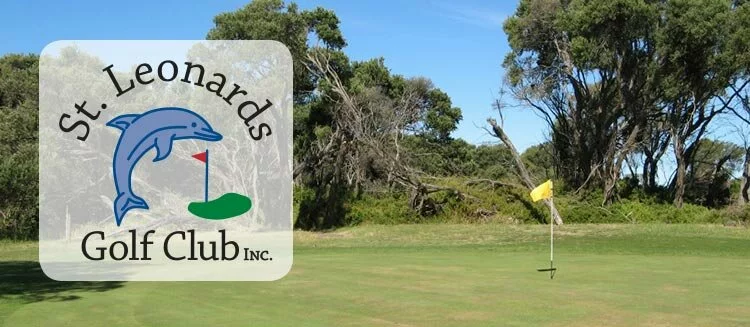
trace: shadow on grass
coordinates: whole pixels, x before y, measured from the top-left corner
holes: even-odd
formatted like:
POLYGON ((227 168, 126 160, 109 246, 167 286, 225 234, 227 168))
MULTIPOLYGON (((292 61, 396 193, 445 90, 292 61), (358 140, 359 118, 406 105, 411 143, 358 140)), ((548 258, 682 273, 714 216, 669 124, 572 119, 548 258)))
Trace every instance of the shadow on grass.
POLYGON ((526 197, 523 197, 518 194, 511 192, 510 195, 517 201, 521 202, 525 208, 529 211, 531 215, 538 223, 543 224, 547 224, 547 219, 544 214, 540 212, 538 208, 531 202, 526 199, 526 197))
POLYGON ((42 270, 39 263, 35 261, 0 261, 0 302, 4 299, 18 299, 24 302, 29 303, 45 301, 70 301, 80 299, 79 295, 70 294, 70 293, 87 292, 103 292, 119 288, 123 286, 123 282, 86 282, 82 281, 70 282, 55 281, 46 276, 42 270))

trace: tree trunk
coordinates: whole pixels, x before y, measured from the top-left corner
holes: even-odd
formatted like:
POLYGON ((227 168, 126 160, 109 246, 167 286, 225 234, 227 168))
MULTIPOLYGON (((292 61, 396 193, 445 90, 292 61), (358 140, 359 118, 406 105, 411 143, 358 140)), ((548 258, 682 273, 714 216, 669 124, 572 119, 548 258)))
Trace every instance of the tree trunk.
POLYGON ((642 186, 643 190, 647 192, 649 191, 651 186, 650 181, 651 170, 650 169, 651 167, 652 157, 650 153, 645 153, 645 158, 642 169, 642 186))
POLYGON ((618 180, 616 179, 607 178, 604 184, 604 188, 602 206, 610 205, 613 201, 616 194, 616 192, 615 194, 617 184, 616 186, 618 180))
POLYGON ((674 139, 674 149, 677 167, 675 178, 674 198, 673 203, 678 208, 682 208, 684 201, 685 186, 686 174, 686 159, 684 149, 684 145, 680 139, 676 137, 674 139))
POLYGON ((650 164, 648 180, 649 182, 649 190, 652 191, 656 189, 656 178, 658 167, 658 161, 654 161, 650 163, 650 164))
POLYGON ((617 139, 613 137, 606 155, 605 166, 601 168, 604 173, 604 195, 602 206, 611 204, 617 194, 617 184, 620 179, 622 166, 626 161, 627 157, 635 147, 637 142, 636 141, 640 130, 640 126, 635 126, 630 132, 628 138, 622 145, 619 150, 619 153, 614 150, 617 148, 617 139))
POLYGON ((643 164, 642 180, 643 186, 643 190, 647 192, 653 192, 656 188, 656 177, 658 170, 658 159, 652 154, 648 152, 644 154, 646 157, 643 164))
POLYGON ((740 191, 740 195, 738 198, 739 204, 746 204, 750 202, 749 192, 750 186, 750 146, 746 150, 744 162, 743 175, 741 180, 740 191))

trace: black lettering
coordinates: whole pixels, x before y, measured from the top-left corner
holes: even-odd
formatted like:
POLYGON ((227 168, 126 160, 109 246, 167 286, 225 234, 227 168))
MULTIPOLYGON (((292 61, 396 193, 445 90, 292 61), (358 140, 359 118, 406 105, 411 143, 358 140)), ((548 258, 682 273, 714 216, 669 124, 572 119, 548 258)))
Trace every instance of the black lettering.
POLYGON ((265 250, 261 252, 260 255, 261 260, 266 261, 273 260, 269 257, 266 256, 270 253, 266 250, 265 250))
POLYGON ((224 98, 225 102, 226 102, 230 105, 232 105, 231 100, 234 96, 238 94, 247 95, 247 92, 243 90, 241 90, 239 85, 235 83, 234 86, 234 88, 228 96, 224 98))
POLYGON ((206 260, 218 260, 218 256, 216 254, 216 245, 217 245, 215 241, 207 242, 210 244, 211 248, 211 255, 206 257, 205 252, 205 242, 201 241, 200 241, 196 243, 198 243, 200 255, 201 259, 205 261, 206 260))
POLYGON ((226 241, 226 230, 223 229, 219 230, 219 231, 221 235, 222 247, 222 260, 232 260, 236 259, 239 254, 239 246, 236 242, 232 241, 226 241), (230 257, 226 256, 227 250, 227 245, 231 245, 233 248, 233 255, 230 257))
POLYGON ((153 244, 153 242, 148 240, 148 236, 151 234, 155 233, 155 230, 148 230, 144 235, 143 239, 140 244, 144 245, 143 246, 143 255, 141 259, 142 260, 150 260, 152 259, 148 257, 148 245, 153 244))
POLYGON ((128 249, 127 244, 121 241, 117 241, 113 243, 112 244, 109 249, 109 253, 111 258, 117 261, 120 261, 127 257, 128 253, 128 249), (123 252, 122 256, 118 257, 115 254, 115 246, 118 245, 118 244, 122 246, 123 250, 123 252))
POLYGON ((129 260, 139 260, 137 257, 137 251, 135 251, 136 241, 137 243, 136 236, 136 230, 134 229, 129 230, 129 231, 131 234, 131 247, 133 250, 131 256, 129 260))
POLYGON ((261 123, 258 127, 258 134, 256 135, 253 134, 253 129, 254 131, 255 126, 251 126, 249 129, 249 132, 252 139, 257 141, 262 139, 263 136, 269 136, 273 134, 272 133, 270 126, 265 123, 261 123), (263 129, 265 128, 268 130, 265 135, 263 135, 263 129))
POLYGON ((129 80, 130 84, 130 85, 127 89, 123 90, 117 80, 114 74, 111 70, 113 66, 114 65, 110 65, 105 68, 102 70, 107 72, 116 89, 118 92, 116 96, 118 97, 133 89, 135 86, 133 80, 129 80))
POLYGON ((97 111, 96 115, 92 115, 91 113, 84 109, 85 105, 86 105, 86 101, 85 101, 80 105, 78 104, 74 104, 74 106, 77 110, 77 113, 81 114, 82 113, 87 117, 92 120, 97 120, 100 114, 100 111, 97 111))
POLYGON ((190 83, 191 82, 189 78, 193 67, 198 68, 199 68, 199 74, 198 81, 194 83, 194 85, 199 86, 203 86, 202 81, 203 83, 203 79, 204 73, 205 71, 203 66, 199 64, 194 64, 190 62, 185 62, 187 71, 186 72, 183 79, 181 81, 186 83, 190 83))
POLYGON ((141 79, 142 76, 148 74, 152 72, 152 67, 148 64, 144 63, 137 66, 136 71, 136 80, 141 84, 146 85, 152 83, 154 80, 154 78, 150 78, 149 80, 145 80, 141 79), (142 72, 141 68, 145 68, 147 70, 143 71, 142 72))
POLYGON ((181 231, 176 231, 171 233, 165 238, 165 239, 163 247, 165 255, 171 260, 179 261, 185 259, 185 256, 177 257, 172 256, 169 251, 169 247, 168 245, 171 237, 175 235, 181 235, 182 239, 185 240, 185 233, 181 231))
POLYGON ((259 260, 261 259, 260 252, 259 250, 252 251, 248 249, 246 249, 246 255, 245 260, 254 261, 259 260), (248 252, 249 254, 249 260, 248 257, 248 252))
POLYGON ((73 131, 79 126, 83 126, 85 129, 85 133, 81 136, 76 137, 81 141, 86 141, 89 134, 90 130, 88 123, 84 121, 80 120, 76 121, 71 125, 67 127, 62 124, 65 119, 71 118, 71 116, 67 114, 62 114, 59 122, 59 126, 62 131, 67 133, 73 131))
POLYGON ((216 73, 212 76, 221 77, 221 81, 220 83, 213 81, 211 81, 206 84, 206 88, 207 90, 215 93, 219 96, 221 97, 221 93, 223 88, 226 81, 226 77, 222 74, 218 73, 216 73), (212 89, 212 86, 216 85, 216 89, 212 89))
POLYGON ((273 104, 267 99, 265 105, 260 109, 255 102, 251 101, 247 101, 241 104, 238 108, 238 115, 244 122, 246 126, 250 126, 250 121, 252 120, 270 107, 273 104), (251 115, 247 117, 243 115, 243 109, 249 105, 255 106, 255 111, 251 115))
POLYGON ((194 261, 198 260, 196 256, 195 255, 195 229, 191 229, 187 231, 190 236, 190 257, 186 260, 190 261, 194 261))
POLYGON ((103 260, 104 258, 104 253, 106 249, 107 248, 101 247, 97 247, 96 250, 100 252, 98 257, 93 257, 87 252, 86 247, 88 239, 93 235, 99 235, 102 241, 103 239, 104 241, 104 233, 101 231, 94 231, 85 235, 85 236, 82 241, 81 246, 82 252, 85 257, 90 260, 97 261, 103 260))
POLYGON ((159 64, 157 73, 160 79, 164 81, 170 81, 174 80, 177 76, 178 72, 178 70, 177 66, 175 62, 170 60, 167 60, 159 64), (166 64, 169 63, 172 67, 172 74, 171 78, 165 78, 163 74, 163 68, 165 64, 166 64))

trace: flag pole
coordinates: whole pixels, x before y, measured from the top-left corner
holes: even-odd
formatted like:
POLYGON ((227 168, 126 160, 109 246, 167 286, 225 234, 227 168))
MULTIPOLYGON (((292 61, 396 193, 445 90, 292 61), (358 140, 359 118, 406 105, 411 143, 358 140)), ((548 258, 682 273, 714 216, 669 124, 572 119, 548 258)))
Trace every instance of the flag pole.
POLYGON ((553 266, 554 268, 553 262, 554 236, 553 238, 554 232, 554 222, 553 209, 551 208, 554 208, 553 197, 550 197, 550 270, 550 279, 552 279, 554 275, 553 266))
POLYGON ((205 171, 205 175, 204 202, 208 202, 208 189, 209 169, 209 152, 207 148, 206 150, 205 171))
POLYGON ((548 181, 538 186, 531 191, 530 195, 533 201, 546 200, 550 208, 550 217, 549 221, 550 227, 550 268, 545 268, 537 269, 538 272, 550 272, 550 278, 552 280, 557 269, 554 266, 554 222, 555 214, 553 198, 553 188, 552 181, 548 179, 548 181))

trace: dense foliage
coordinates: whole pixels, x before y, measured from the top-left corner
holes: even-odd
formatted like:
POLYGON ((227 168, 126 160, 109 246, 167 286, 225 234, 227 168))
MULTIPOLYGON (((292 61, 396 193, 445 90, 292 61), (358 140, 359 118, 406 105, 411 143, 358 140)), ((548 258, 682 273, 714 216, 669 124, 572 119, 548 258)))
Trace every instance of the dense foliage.
POLYGON ((641 184, 646 192, 658 191, 656 175, 662 159, 671 149, 676 169, 668 187, 675 206, 680 207, 684 202, 691 175, 695 175, 697 155, 711 123, 720 115, 739 105, 739 97, 747 83, 750 45, 748 12, 750 5, 744 1, 714 0, 677 0, 665 1, 619 0, 564 1, 552 0, 522 0, 513 16, 506 21, 504 26, 512 51, 506 55, 507 83, 512 95, 545 118, 550 129, 556 174, 571 189, 603 189, 605 204, 616 200, 618 179, 627 160, 637 160, 642 169, 641 184))
MULTIPOLYGON (((324 8, 301 10, 296 4, 275 0, 256 0, 238 10, 217 15, 207 39, 275 39, 287 45, 294 59, 294 145, 295 227, 308 230, 327 229, 350 224, 450 222, 546 223, 547 207, 531 202, 518 166, 524 166, 532 182, 555 179, 557 208, 567 222, 668 222, 673 223, 747 221, 750 211, 740 204, 750 201, 750 138, 740 145, 709 137, 709 128, 722 116, 738 118, 738 122, 750 130, 750 2, 717 0, 570 0, 523 0, 504 26, 511 49, 502 63, 506 70, 505 99, 534 110, 549 124, 550 140, 515 155, 511 145, 473 145, 452 135, 463 116, 450 97, 427 77, 398 75, 387 68, 387 57, 353 62, 344 51, 347 44, 335 12, 324 8), (674 168, 667 181, 658 181, 657 171, 674 168), (663 162, 668 159, 675 162, 673 168, 663 162)), ((35 238, 37 231, 38 56, 8 55, 0 58, 0 179, 0 238, 35 238)))
POLYGON ((0 114, 3 118, 0 122, 0 188, 0 238, 31 238, 37 234, 38 214, 38 112, 38 57, 33 55, 7 55, 0 58, 0 114))

